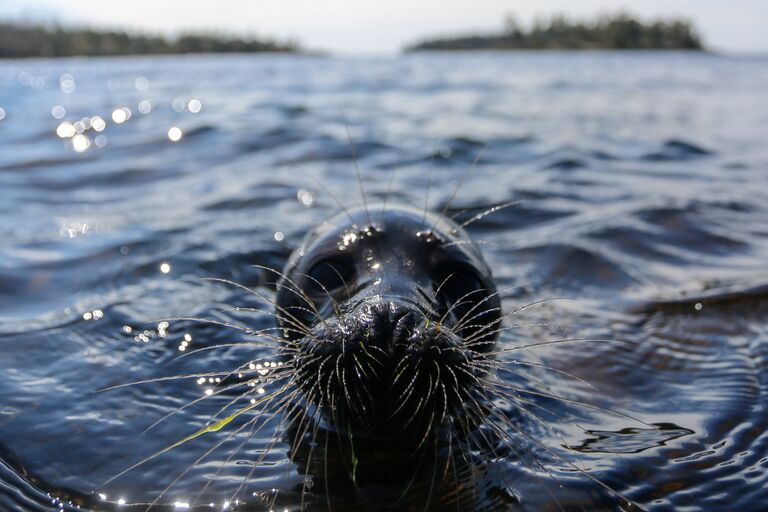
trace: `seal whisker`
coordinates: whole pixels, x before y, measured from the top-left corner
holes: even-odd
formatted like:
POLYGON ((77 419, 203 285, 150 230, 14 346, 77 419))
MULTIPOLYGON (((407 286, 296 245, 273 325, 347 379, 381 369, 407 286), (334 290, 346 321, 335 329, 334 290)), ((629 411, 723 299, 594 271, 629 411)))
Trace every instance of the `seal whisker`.
POLYGON ((517 201, 512 201, 491 207, 480 213, 472 217, 459 225, 459 228, 465 228, 469 225, 491 214, 503 209, 516 205, 520 204, 524 201, 516 200, 517 201))
POLYGON ((275 349, 275 356, 284 356, 282 355, 297 353, 298 349, 293 345, 277 346, 266 343, 255 343, 244 341, 243 342, 221 343, 205 347, 201 347, 193 350, 187 351, 175 357, 172 362, 200 353, 223 348, 242 347, 262 348, 275 349))
POLYGON ((399 168, 401 155, 402 151, 402 139, 398 146, 397 157, 395 165, 390 173, 387 188, 383 199, 381 208, 380 213, 380 222, 386 210, 387 202, 389 198, 394 178, 396 172, 399 168))
MULTIPOLYGON (((497 368, 502 368, 506 367, 502 363, 510 363, 523 366, 534 367, 554 372, 575 380, 587 386, 596 392, 600 391, 591 383, 571 373, 542 363, 538 363, 516 359, 511 361, 496 361, 488 359, 485 362, 497 368)), ((482 354, 479 359, 485 359, 485 354, 482 354)))
MULTIPOLYGON (((250 386, 255 388, 256 384, 261 384, 260 388, 253 390, 247 390, 224 405, 208 419, 209 422, 213 422, 216 418, 239 400, 254 392, 259 393, 259 389, 264 389, 264 386, 276 383, 288 377, 292 377, 295 372, 293 368, 283 367, 282 366, 281 371, 270 373, 271 380, 268 382, 259 382, 259 378, 249 380, 238 384, 242 386, 250 386)), ((204 398, 218 395, 221 393, 214 392, 210 395, 206 395, 204 398)))
POLYGON ((187 474, 190 470, 227 441, 238 434, 247 427, 258 422, 255 418, 250 420, 229 434, 223 439, 206 451, 163 489, 147 507, 144 512, 149 512, 176 483, 187 474))
MULTIPOLYGON (((469 408, 468 413, 477 417, 477 420, 485 420, 485 424, 500 437, 499 441, 504 442, 505 446, 513 451, 515 455, 529 470, 533 471, 535 476, 540 476, 531 464, 525 454, 518 450, 503 425, 510 423, 510 420, 495 410, 481 411, 477 400, 472 400, 468 401, 469 408), (502 422, 500 426, 494 418, 502 422)), ((485 443, 486 449, 490 451, 494 458, 500 457, 494 445, 481 428, 478 432, 485 443)), ((562 512, 566 512, 556 496, 551 490, 546 480, 542 477, 540 477, 545 490, 554 501, 562 512)), ((530 459, 538 468, 549 476, 554 481, 561 485, 561 481, 553 475, 551 471, 539 461, 535 459, 530 459)), ((490 401, 490 396, 485 398, 490 401)))
POLYGON ((502 383, 497 381, 493 383, 488 383, 495 389, 499 388, 511 391, 538 396, 576 405, 586 408, 602 412, 626 419, 631 420, 651 428, 655 428, 655 426, 631 415, 574 399, 570 399, 554 393, 553 394, 530 390, 502 383))
POLYGON ((354 223, 354 220, 350 212, 340 201, 337 196, 320 181, 313 176, 307 172, 298 167, 294 166, 292 167, 297 170, 313 181, 317 185, 327 194, 331 197, 343 213, 348 217, 350 221, 354 223))
MULTIPOLYGON (((413 411, 415 413, 410 416, 403 425, 402 429, 405 430, 413 423, 417 416, 423 416, 423 407, 425 407, 425 402, 428 401, 432 393, 432 377, 428 373, 427 378, 428 382, 427 387, 427 392, 423 394, 419 399, 413 411)), ((417 371, 418 372, 422 370, 421 366, 417 371)), ((420 448, 421 443, 420 441, 419 446, 420 448)))
MULTIPOLYGON (((606 490, 610 492, 615 496, 627 502, 627 504, 636 505, 632 501, 585 470, 548 447, 537 439, 523 431, 512 422, 508 425, 513 428, 516 432, 534 443, 551 455, 575 470, 606 490)), ((497 413, 493 412, 490 414, 494 415, 497 413)))
MULTIPOLYGON (((267 297, 243 285, 227 279, 217 278, 203 278, 205 280, 227 284, 238 288, 262 299, 274 305, 277 310, 286 315, 299 325, 303 325, 300 320, 291 314, 277 303, 272 301, 267 297)), ((321 318, 320 312, 316 310, 314 303, 307 298, 303 297, 311 307, 315 309, 315 314, 320 318, 321 318)), ((270 271, 277 272, 272 269, 258 265, 251 265, 254 267, 270 271)))
POLYGON ((443 287, 452 277, 456 275, 456 271, 449 274, 439 283, 435 290, 435 294, 437 297, 440 293, 443 287))
MULTIPOLYGON (((473 172, 483 155, 490 146, 490 144, 486 143, 475 158, 470 166, 457 183, 447 201, 441 213, 441 217, 445 217, 452 203, 467 177, 473 172)), ((434 229, 436 225, 435 223, 430 230, 434 229)))
POLYGON ((467 245, 489 245, 491 242, 484 240, 462 240, 458 241, 446 242, 439 245, 443 248, 447 248, 456 246, 467 245))
MULTIPOLYGON (((402 409, 402 407, 406 405, 412 395, 415 388, 414 384, 416 383, 421 374, 421 368, 417 365, 415 365, 415 370, 412 378, 408 385, 408 388, 402 392, 398 398, 400 405, 392 414, 391 418, 402 409), (407 390, 407 396, 405 394, 407 390)), ((407 422, 403 426, 404 430, 410 422, 412 422, 416 415, 421 412, 421 405, 425 398, 423 394, 413 409, 413 414, 409 417, 407 422)))
POLYGON ((431 187, 432 175, 435 165, 435 151, 433 147, 432 157, 429 168, 427 174, 427 183, 425 197, 423 213, 421 223, 424 224, 426 220, 429 202, 429 196, 431 187))
MULTIPOLYGON (((546 479, 538 473, 535 468, 537 468, 551 479, 561 486, 561 480, 556 477, 543 463, 533 458, 530 458, 516 448, 514 443, 509 434, 503 426, 497 424, 494 418, 500 418, 499 414, 495 412, 491 412, 488 419, 488 423, 490 428, 503 439, 506 438, 505 445, 514 452, 517 459, 521 461, 534 475, 539 477, 548 495, 554 500, 561 512, 567 512, 560 501, 552 491, 546 479), (529 461, 533 461, 533 466, 529 461)), ((494 454, 497 451, 493 450, 494 454)))
POLYGON ((526 404, 540 409, 547 413, 566 421, 584 433, 589 433, 584 426, 572 420, 568 420, 560 414, 530 400, 523 398, 517 390, 508 390, 500 389, 493 383, 489 380, 488 384, 492 391, 502 398, 509 399, 518 406, 518 410, 530 415, 540 424, 549 430, 549 425, 545 422, 537 415, 521 404, 526 404))
MULTIPOLYGON (((102 488, 127 473, 169 451, 190 438, 188 437, 182 440, 152 454, 118 473, 102 483, 97 487, 102 488)), ((241 431, 247 423, 245 424, 230 434, 223 440, 221 441, 208 452, 206 452, 206 455, 222 444, 227 440, 241 431)), ((279 394, 286 388, 284 387, 267 397, 270 399, 279 394)), ((162 496, 161 494, 150 507, 157 503, 157 502, 162 496)))
MULTIPOLYGON (((238 387, 248 385, 249 380, 245 382, 238 382, 234 384, 223 387, 215 391, 210 394, 206 394, 184 405, 174 409, 165 415, 141 432, 140 436, 144 435, 148 432, 167 419, 184 410, 199 403, 208 398, 222 394, 238 387)), ((208 419, 212 422, 219 414, 247 394, 247 392, 230 401, 217 412, 208 419)), ((283 375, 278 375, 275 379, 273 373, 271 383, 276 382, 286 377, 291 376, 292 368, 291 372, 287 372, 283 375)), ((228 375, 235 374, 233 372, 228 375)))
MULTIPOLYGON (((515 398, 509 397, 519 406, 518 410, 523 411, 526 415, 545 428, 549 429, 560 441, 564 446, 575 452, 575 448, 563 438, 561 434, 553 429, 538 415, 523 404, 540 409, 547 413, 575 427, 585 435, 590 435, 589 431, 579 423, 575 421, 566 418, 562 415, 543 406, 532 401, 524 399, 515 393, 515 398)), ((621 457, 621 454, 615 453, 616 456, 621 457)))
MULTIPOLYGON (((312 310, 314 315, 319 321, 325 325, 325 319, 317 307, 315 303, 306 293, 306 292, 284 273, 274 269, 260 265, 252 265, 252 266, 272 273, 276 275, 280 278, 279 282, 275 283, 279 291, 281 288, 287 290, 303 300, 312 310), (284 286, 286 282, 292 286, 284 286)), ((294 317, 291 318, 301 324, 301 320, 294 317)), ((276 300, 275 303, 276 309, 281 310, 276 300)))
MULTIPOLYGON (((178 380, 192 378, 199 378, 220 377, 229 375, 233 372, 224 371, 218 372, 198 373, 177 375, 173 376, 159 377, 119 384, 99 389, 95 391, 99 393, 127 387, 150 383, 153 383, 165 381, 178 380)), ((237 369, 245 368, 249 363, 242 365, 237 369)))
MULTIPOLYGON (((488 295, 478 302, 459 319, 455 327, 457 331, 464 329, 467 323, 474 320, 479 317, 492 313, 500 312, 501 308, 500 307, 484 309, 468 318, 467 317, 479 307, 491 300, 499 296, 502 290, 497 290, 497 291, 488 295)), ((481 290, 486 292, 489 290, 481 290)))
MULTIPOLYGON (((313 428, 312 437, 310 444, 310 449, 307 460, 307 468, 311 467, 312 458, 314 451, 317 446, 317 437, 319 430, 319 423, 315 417, 318 412, 313 412, 312 416, 311 416, 309 421, 313 424, 313 428)), ((300 510, 305 510, 305 502, 307 487, 307 480, 306 477, 302 485, 302 489, 300 506, 300 510)))
MULTIPOLYGON (((206 483, 198 492, 192 503, 197 503, 205 492, 211 483, 220 473, 223 469, 261 429, 265 427, 268 422, 277 415, 284 415, 293 396, 295 396, 296 390, 294 389, 274 404, 275 409, 272 412, 267 409, 261 409, 255 418, 248 421, 246 425, 250 424, 250 432, 246 435, 244 440, 233 450, 229 454, 225 460, 221 463, 212 478, 207 479, 206 483), (256 426, 261 418, 263 420, 257 429, 256 426), (270 414, 266 418, 262 418, 264 413, 270 414)), ((276 436, 273 436, 266 448, 256 461, 253 462, 250 470, 244 481, 249 479, 256 467, 261 464, 268 453, 278 440, 276 436)), ((187 468, 187 472, 200 462, 211 453, 207 453, 187 468)), ((242 483, 234 492, 229 501, 234 503, 236 495, 241 491, 242 483)), ((184 476, 180 474, 179 479, 184 476)))
POLYGON ((494 320, 484 325, 484 329, 480 329, 479 331, 464 339, 468 343, 481 335, 484 337, 494 335, 500 333, 507 328, 502 328, 489 332, 487 330, 495 325, 499 325, 506 319, 518 313, 531 307, 554 301, 563 300, 576 300, 569 297, 549 297, 551 298, 540 299, 518 307, 514 309, 494 320))
POLYGON ((253 335, 258 332, 240 325, 218 320, 206 318, 194 317, 168 317, 159 319, 159 321, 187 321, 230 328, 240 331, 247 335, 253 335))
POLYGON ((391 384, 393 388, 398 382, 400 377, 411 362, 412 354, 405 354, 401 360, 398 363, 394 370, 394 377, 391 384))
POLYGON ((341 115, 343 119, 348 141, 352 154, 353 162, 362 200, 367 221, 367 225, 371 225, 371 220, 368 208, 367 196, 364 189, 363 184, 362 177, 359 165, 356 148, 350 132, 349 125, 345 114, 342 108, 341 115))
MULTIPOLYGON (((259 308, 238 306, 220 309, 217 311, 222 313, 235 312, 248 312, 259 313, 276 318, 280 318, 278 314, 259 308)), ((288 324, 294 327, 291 331, 303 334, 301 335, 306 335, 310 334, 305 325, 293 321, 289 319, 288 324)), ((280 327, 273 327, 258 331, 254 334, 271 330, 280 330, 280 327)), ((295 308, 311 314, 315 314, 306 308, 305 308, 295 308)), ((282 338, 280 342, 283 342, 282 338)))
POLYGON ((505 348, 486 353, 489 355, 496 355, 539 347, 543 346, 567 343, 583 342, 606 343, 631 344, 632 342, 625 340, 606 338, 564 338, 562 339, 550 340, 505 348))
POLYGON ((466 298, 471 295, 484 292, 487 290, 481 289, 477 289, 469 292, 465 294, 452 304, 441 318, 439 322, 441 324, 443 324, 448 315, 456 308, 464 304, 471 304, 471 301, 461 302, 466 298))
MULTIPOLYGON (((331 302, 335 313, 338 317, 341 313, 338 303, 333 297, 326 287, 318 280, 312 276, 306 273, 299 273, 298 275, 302 276, 309 279, 319 286, 323 291, 331 302)), ((326 265, 328 266, 341 277, 341 276, 332 265, 326 265)), ((344 285, 346 289, 346 282, 344 285)))
MULTIPOLYGON (((284 413, 286 405, 290 402, 293 391, 275 404, 276 410, 269 412, 270 416, 264 420, 258 428, 255 428, 259 421, 260 417, 258 416, 250 420, 246 425, 250 424, 250 431, 243 441, 237 446, 219 466, 213 476, 214 478, 218 476, 224 467, 238 454, 245 444, 267 424, 269 420, 278 414, 284 413)), ((277 439, 275 436, 270 442, 262 454, 253 464, 251 471, 262 462, 271 448, 276 443, 277 439)), ((194 505, 198 502, 214 479, 210 477, 198 492, 193 501, 194 505)), ((209 453, 188 467, 188 470, 201 462, 209 453)), ((235 497, 240 489, 240 487, 234 493, 235 497)), ((229 501, 234 501, 234 495, 229 501)), ((181 474, 177 480, 183 477, 181 474)), ((260 413, 264 412, 266 410, 261 410, 260 413)))

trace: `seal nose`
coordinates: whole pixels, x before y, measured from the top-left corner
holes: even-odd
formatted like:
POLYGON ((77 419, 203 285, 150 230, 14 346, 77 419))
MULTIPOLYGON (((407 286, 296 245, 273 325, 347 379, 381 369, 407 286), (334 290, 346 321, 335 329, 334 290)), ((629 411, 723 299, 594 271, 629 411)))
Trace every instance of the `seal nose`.
POLYGON ((366 339, 370 343, 389 355, 394 355, 397 347, 410 337, 419 318, 425 317, 417 305, 403 299, 401 300, 389 299, 391 300, 379 300, 367 303, 362 309, 363 314, 359 316, 368 327, 366 339))

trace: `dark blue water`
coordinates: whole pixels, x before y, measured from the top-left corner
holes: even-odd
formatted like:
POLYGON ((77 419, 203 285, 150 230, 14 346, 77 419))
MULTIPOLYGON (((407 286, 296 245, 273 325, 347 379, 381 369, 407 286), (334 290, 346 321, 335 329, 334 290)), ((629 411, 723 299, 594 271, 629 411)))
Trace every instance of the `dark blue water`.
MULTIPOLYGON (((495 401, 503 427, 487 431, 497 438, 497 450, 466 453, 467 471, 433 493, 414 485, 407 507, 440 509, 440 493, 473 491, 470 510, 616 510, 636 507, 649 510, 765 510, 768 499, 768 117, 768 59, 668 53, 419 55, 382 59, 338 59, 280 56, 228 56, 0 61, 0 479, 0 510, 144 510, 154 501, 171 510, 275 509, 342 510, 356 505, 354 494, 320 489, 304 455, 295 452, 278 416, 256 431, 238 430, 237 422, 166 451, 104 485, 107 480, 200 429, 237 395, 218 393, 216 378, 251 362, 264 366, 275 353, 240 331, 215 324, 167 318, 198 317, 259 329, 275 325, 272 315, 232 310, 239 305, 269 309, 272 275, 252 265, 281 268, 305 231, 339 208, 324 186, 345 205, 359 204, 355 161, 369 198, 443 209, 460 183, 449 211, 463 219, 499 203, 521 201, 471 224, 503 292, 505 313, 547 298, 506 318, 500 347, 537 346, 504 352, 497 378, 531 392, 495 401), (191 377, 99 391, 111 386, 178 374, 191 377), (258 291, 263 298, 206 277, 226 278, 258 291)), ((271 389, 268 374, 234 408, 271 389)))

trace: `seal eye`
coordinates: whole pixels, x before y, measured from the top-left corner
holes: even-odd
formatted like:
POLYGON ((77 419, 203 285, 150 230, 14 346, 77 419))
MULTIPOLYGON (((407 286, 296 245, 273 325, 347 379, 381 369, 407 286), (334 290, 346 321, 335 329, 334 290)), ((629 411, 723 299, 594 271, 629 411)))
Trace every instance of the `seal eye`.
POLYGON ((354 268, 352 262, 342 258, 334 257, 319 261, 312 266, 307 274, 308 280, 308 290, 313 295, 320 297, 346 287, 346 283, 350 281, 354 273, 354 268))
POLYGON ((488 294, 481 291, 486 289, 479 277, 472 271, 461 265, 446 264, 440 265, 434 275, 434 285, 439 299, 460 318, 488 294))

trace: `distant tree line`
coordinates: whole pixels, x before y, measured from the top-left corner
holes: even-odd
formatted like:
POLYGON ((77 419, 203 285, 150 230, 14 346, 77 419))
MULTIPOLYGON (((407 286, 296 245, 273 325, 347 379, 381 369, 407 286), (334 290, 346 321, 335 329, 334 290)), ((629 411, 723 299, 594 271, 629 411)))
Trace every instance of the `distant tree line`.
POLYGON ((513 17, 508 17, 504 31, 496 34, 427 39, 407 47, 405 51, 432 50, 459 50, 508 49, 512 50, 555 49, 666 49, 704 50, 702 41, 690 22, 681 19, 659 20, 648 22, 640 21, 625 13, 621 13, 602 17, 589 22, 573 20, 563 15, 555 15, 548 19, 539 19, 528 29, 521 27, 513 17))
POLYGON ((185 33, 176 38, 167 38, 163 36, 114 30, 104 30, 37 25, 7 22, 0 22, 0 58, 89 56, 164 54, 254 52, 300 52, 300 46, 294 42, 281 43, 270 40, 210 33, 185 33))

